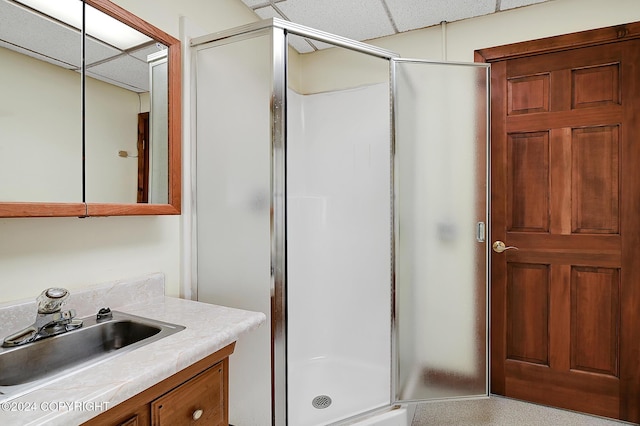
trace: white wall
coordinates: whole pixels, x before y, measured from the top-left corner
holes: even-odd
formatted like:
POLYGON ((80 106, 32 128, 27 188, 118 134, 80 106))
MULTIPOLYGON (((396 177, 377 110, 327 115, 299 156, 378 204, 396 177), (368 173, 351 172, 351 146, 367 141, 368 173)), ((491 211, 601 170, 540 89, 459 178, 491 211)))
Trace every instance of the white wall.
MULTIPOLYGON (((1 301, 36 297, 42 289, 53 285, 66 287, 72 290, 91 284, 157 271, 166 273, 167 294, 175 296, 180 294, 181 265, 180 260, 181 230, 181 218, 177 216, 157 217, 123 217, 79 219, 75 218, 46 218, 0 219, 0 285, 2 289, 1 301)), ((163 30, 178 38, 180 16, 186 16, 207 32, 213 32, 257 20, 254 14, 238 0, 191 0, 185 3, 172 0, 117 0, 115 2, 163 30)))
POLYGON ((138 162, 136 157, 123 158, 118 155, 118 151, 123 150, 135 156, 137 152, 138 126, 138 113, 149 111, 143 109, 140 97, 137 93, 88 77, 85 82, 86 92, 85 120, 86 178, 85 189, 87 202, 123 203, 135 203, 137 199, 138 175, 138 162))
POLYGON ((50 64, 4 48, 0 48, 0 143, 0 199, 7 201, 33 201, 82 202, 81 176, 81 81, 79 73, 50 64))

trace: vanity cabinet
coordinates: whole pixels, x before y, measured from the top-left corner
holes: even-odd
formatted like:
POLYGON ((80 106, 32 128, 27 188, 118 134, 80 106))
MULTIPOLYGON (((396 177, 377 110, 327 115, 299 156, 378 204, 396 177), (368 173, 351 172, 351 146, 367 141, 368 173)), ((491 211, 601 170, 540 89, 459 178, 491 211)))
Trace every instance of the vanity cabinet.
POLYGON ((233 353, 235 342, 157 384, 110 409, 83 424, 85 426, 145 426, 149 425, 160 426, 203 425, 212 426, 228 426, 228 357, 233 353))

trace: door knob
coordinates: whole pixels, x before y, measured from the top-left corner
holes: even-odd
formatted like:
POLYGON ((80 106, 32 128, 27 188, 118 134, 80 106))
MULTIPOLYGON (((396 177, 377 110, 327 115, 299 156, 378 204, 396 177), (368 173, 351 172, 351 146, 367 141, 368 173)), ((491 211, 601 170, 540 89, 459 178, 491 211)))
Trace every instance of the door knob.
POLYGON ((497 253, 501 253, 507 250, 513 249, 518 250, 518 248, 514 246, 506 246, 504 242, 497 240, 499 241, 495 241, 492 245, 493 250, 497 253))

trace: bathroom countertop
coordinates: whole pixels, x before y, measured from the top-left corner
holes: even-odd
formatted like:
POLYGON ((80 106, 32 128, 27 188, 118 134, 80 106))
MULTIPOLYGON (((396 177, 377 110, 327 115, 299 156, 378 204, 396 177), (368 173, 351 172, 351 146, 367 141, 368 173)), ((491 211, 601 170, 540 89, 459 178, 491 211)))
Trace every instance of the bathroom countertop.
MULTIPOLYGON (((155 274, 129 283, 119 282, 71 295, 65 308, 76 308, 79 318, 95 314, 100 307, 108 306, 114 310, 186 326, 184 330, 129 352, 117 356, 60 378, 26 394, 6 402, 0 402, 0 425, 77 425, 96 416, 235 341, 244 334, 260 326, 266 319, 265 314, 163 296, 164 283, 162 274, 155 274), (135 304, 127 303, 136 300, 135 304)), ((29 301, 0 307, 0 319, 16 324, 30 321, 25 318, 28 312, 31 324, 35 315, 35 303, 29 301)))

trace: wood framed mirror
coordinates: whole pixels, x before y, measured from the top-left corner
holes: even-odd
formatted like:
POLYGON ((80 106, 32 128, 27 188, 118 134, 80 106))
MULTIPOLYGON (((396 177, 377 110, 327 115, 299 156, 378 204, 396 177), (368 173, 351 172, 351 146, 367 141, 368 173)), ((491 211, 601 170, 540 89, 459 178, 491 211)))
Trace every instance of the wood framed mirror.
POLYGON ((33 74, 32 80, 18 82, 13 98, 9 104, 0 102, 0 152, 13 172, 3 165, 0 177, 5 190, 0 190, 0 217, 94 216, 180 214, 181 205, 181 54, 178 40, 108 0, 65 0, 73 11, 69 20, 47 9, 51 3, 37 0, 0 0, 3 11, 0 18, 0 54, 19 60, 20 65, 0 66, 0 77, 7 77, 33 74), (41 35, 40 39, 24 36, 24 19, 37 19, 60 36, 45 37, 46 32, 29 31, 41 35), (112 35, 134 34, 130 40, 115 40, 112 35), (146 129, 139 128, 141 116, 147 116, 146 129), (27 63, 31 63, 36 71, 29 73, 24 72, 27 63), (61 80, 56 80, 51 73, 61 74, 61 80), (146 162, 139 159, 141 155, 147 158, 146 162), (31 128, 40 130, 29 133, 31 128))

